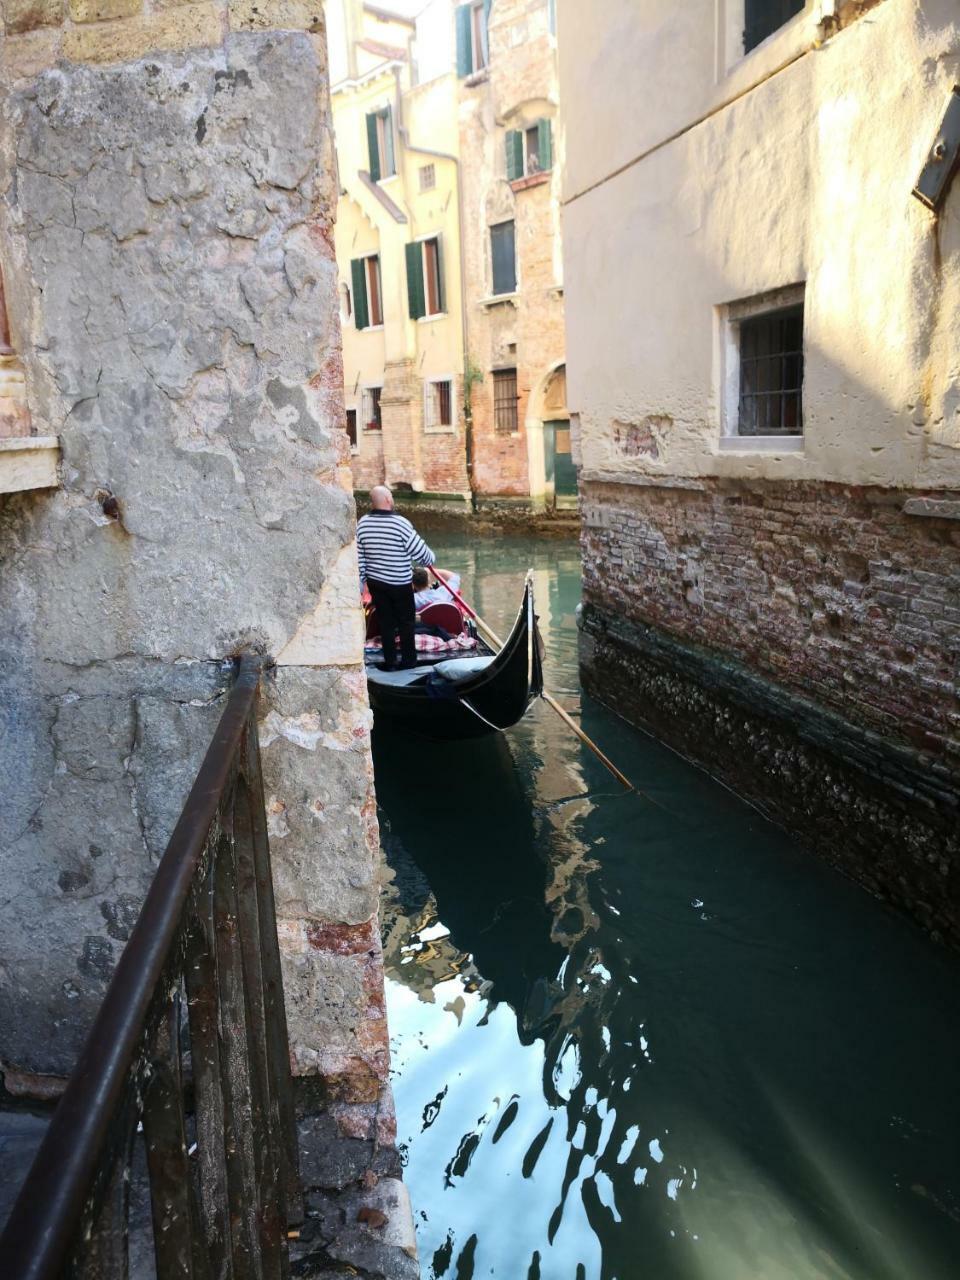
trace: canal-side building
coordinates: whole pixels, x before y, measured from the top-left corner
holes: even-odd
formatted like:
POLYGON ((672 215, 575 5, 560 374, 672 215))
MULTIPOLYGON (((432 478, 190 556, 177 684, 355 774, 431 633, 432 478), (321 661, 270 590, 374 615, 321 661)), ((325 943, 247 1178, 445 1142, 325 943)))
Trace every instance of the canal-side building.
POLYGON ((359 492, 385 480, 407 501, 533 509, 576 500, 566 400, 559 192, 562 139, 558 119, 557 57, 553 5, 546 0, 433 1, 412 18, 392 7, 353 0, 327 0, 333 107, 340 182, 336 237, 344 347, 344 395, 355 486, 359 492))
POLYGON ((328 0, 333 114, 340 186, 335 234, 344 358, 344 398, 355 488, 360 492, 385 481, 398 492, 466 507, 469 497, 467 429, 463 409, 463 322, 456 80, 447 25, 449 5, 432 4, 418 22, 359 0, 328 0))
MULTIPOLYGON (((0 55, 0 742, 0 859, 0 1102, 56 1096, 102 1001, 223 708, 236 654, 253 652, 270 659, 259 703, 265 810, 247 810, 269 827, 292 1066, 307 1106, 325 1100, 316 1137, 348 1136, 351 1150, 390 1149, 392 1118, 378 922, 378 851, 349 454, 343 430, 342 363, 333 236, 336 191, 325 38, 317 4, 23 4, 5 0, 0 55)), ((323 1184, 321 1152, 308 1141, 303 1170, 306 1189, 323 1184)))
POLYGON ((948 0, 807 1, 697 0, 636 6, 625 0, 594 6, 559 0, 561 95, 566 136, 564 215, 570 403, 579 420, 584 578, 582 665, 588 689, 728 781, 742 794, 807 837, 843 868, 941 934, 960 939, 958 807, 960 782, 960 183, 949 184, 957 160, 960 11, 948 0))
POLYGON ((474 0, 456 6, 460 149, 463 170, 466 324, 471 394, 474 485, 480 505, 542 506, 573 502, 576 490, 566 398, 564 302, 559 196, 564 143, 560 115, 555 9, 552 0, 474 0))

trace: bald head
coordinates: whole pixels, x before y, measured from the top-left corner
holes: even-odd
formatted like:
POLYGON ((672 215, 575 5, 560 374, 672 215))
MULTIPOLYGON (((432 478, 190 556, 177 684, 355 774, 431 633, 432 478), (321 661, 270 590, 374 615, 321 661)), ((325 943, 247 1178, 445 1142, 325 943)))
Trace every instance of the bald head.
POLYGON ((383 510, 388 511, 394 509, 394 503, 393 496, 390 489, 384 485, 378 485, 371 490, 369 495, 371 506, 373 510, 383 510))

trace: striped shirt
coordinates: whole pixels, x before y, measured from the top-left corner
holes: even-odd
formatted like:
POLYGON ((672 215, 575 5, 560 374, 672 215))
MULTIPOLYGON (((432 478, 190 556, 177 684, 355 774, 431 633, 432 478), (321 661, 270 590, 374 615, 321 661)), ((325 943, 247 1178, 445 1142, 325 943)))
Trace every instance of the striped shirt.
POLYGON ((393 511, 372 511, 361 517, 357 527, 357 543, 361 584, 368 579, 394 586, 403 586, 412 583, 412 560, 428 568, 437 558, 406 518, 393 511))

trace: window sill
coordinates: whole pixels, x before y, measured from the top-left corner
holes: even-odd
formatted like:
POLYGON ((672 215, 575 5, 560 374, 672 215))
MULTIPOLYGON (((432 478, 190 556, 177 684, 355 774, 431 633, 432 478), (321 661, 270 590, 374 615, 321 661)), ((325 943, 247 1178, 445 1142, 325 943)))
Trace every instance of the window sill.
POLYGON ((58 436, 27 436, 0 439, 0 494, 59 487, 58 467, 60 447, 58 436))
POLYGON ((421 317, 418 318, 417 323, 420 324, 426 324, 447 319, 449 313, 445 312, 439 312, 434 314, 421 317))
POLYGON ((379 437, 382 436, 382 427, 363 427, 361 430, 361 435, 366 436, 370 435, 379 437))
POLYGON ((484 309, 489 309, 496 306, 507 304, 512 306, 516 306, 516 302, 519 296, 518 290, 513 292, 497 295, 493 295, 479 300, 477 305, 484 309))
POLYGON ((751 453, 773 454, 802 453, 804 449, 804 435, 795 436, 726 436, 719 439, 719 452, 736 454, 751 453))
POLYGON ((489 79, 489 68, 485 67, 463 78, 463 82, 464 86, 470 88, 475 87, 487 82, 489 79))
POLYGON ((456 426, 450 425, 446 426, 424 426, 423 430, 424 434, 435 435, 456 435, 457 431, 456 426))
POLYGON ((377 325, 368 325, 358 329, 354 326, 356 332, 361 333, 365 333, 382 332, 384 328, 383 322, 377 325))
POLYGON ((552 176, 552 170, 546 170, 510 181, 510 186, 513 192, 518 192, 541 185, 549 184, 552 176))

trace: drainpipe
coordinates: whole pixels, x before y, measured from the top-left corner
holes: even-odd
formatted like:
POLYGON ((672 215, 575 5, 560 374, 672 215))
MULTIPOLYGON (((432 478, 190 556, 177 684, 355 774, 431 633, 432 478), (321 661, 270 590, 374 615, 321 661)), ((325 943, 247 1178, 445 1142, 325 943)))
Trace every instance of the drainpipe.
MULTIPOLYGON (((457 203, 459 246, 458 254, 461 297, 460 305, 463 355, 464 360, 463 383, 466 389, 469 358, 467 330, 466 298, 465 245, 463 211, 464 206, 461 162, 456 155, 412 144, 404 122, 400 67, 394 65, 396 118, 398 133, 403 146, 407 151, 433 158, 453 162, 457 177, 457 203)), ((471 493, 471 506, 476 510, 476 494, 474 484, 472 426, 472 421, 468 419, 465 424, 465 462, 471 493)))

